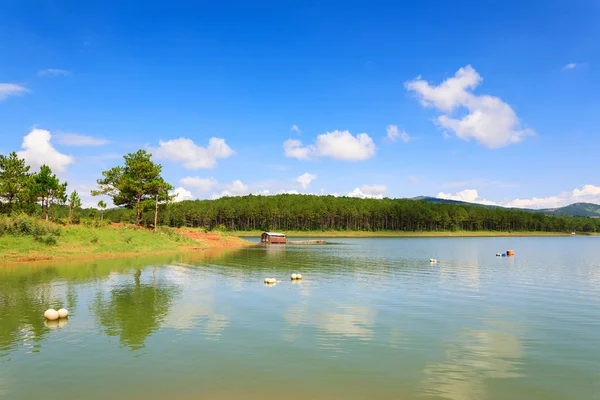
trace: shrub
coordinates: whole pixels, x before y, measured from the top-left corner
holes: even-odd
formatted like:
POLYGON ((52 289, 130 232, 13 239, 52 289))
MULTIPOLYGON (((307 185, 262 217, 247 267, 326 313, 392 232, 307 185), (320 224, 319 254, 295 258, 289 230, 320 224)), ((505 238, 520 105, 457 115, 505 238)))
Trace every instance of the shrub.
POLYGON ((97 244, 99 241, 99 237, 95 235, 94 235, 91 240, 90 242, 93 244, 97 244))
POLYGON ((133 238, 132 236, 128 236, 124 238, 125 242, 128 244, 130 244, 132 242, 133 238))
POLYGON ((2 217, 0 220, 0 234, 6 234, 16 236, 31 236, 38 237, 50 234, 56 236, 60 236, 60 228, 54 224, 45 222, 23 214, 13 217, 2 217))

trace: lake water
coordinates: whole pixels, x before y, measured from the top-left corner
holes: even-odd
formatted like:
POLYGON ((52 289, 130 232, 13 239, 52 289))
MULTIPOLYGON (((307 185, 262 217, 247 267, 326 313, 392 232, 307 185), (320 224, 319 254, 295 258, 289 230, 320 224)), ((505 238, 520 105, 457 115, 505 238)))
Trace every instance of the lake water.
POLYGON ((250 248, 217 254, 201 254, 142 259, 94 261, 71 265, 0 267, 0 398, 13 399, 245 399, 573 399, 600 399, 600 237, 540 238, 415 238, 331 239, 337 244, 317 246, 279 246, 250 248), (72 312, 67 322, 48 326, 41 317, 45 308, 64 306, 72 312), (293 271, 303 273, 303 282, 293 283, 288 278, 293 271), (282 279, 276 286, 264 286, 265 276, 282 279), (514 258, 495 257, 509 248, 517 252, 514 258), (439 259, 437 264, 428 263, 431 257, 439 259))

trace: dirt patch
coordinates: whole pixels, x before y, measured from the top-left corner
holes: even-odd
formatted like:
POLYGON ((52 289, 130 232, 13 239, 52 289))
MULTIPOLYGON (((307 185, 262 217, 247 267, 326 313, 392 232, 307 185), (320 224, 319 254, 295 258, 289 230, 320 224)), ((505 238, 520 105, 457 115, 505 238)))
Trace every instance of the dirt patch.
POLYGON ((176 230, 182 236, 197 241, 206 243, 206 247, 217 248, 237 248, 252 245, 252 243, 236 237, 220 234, 182 228, 176 230))

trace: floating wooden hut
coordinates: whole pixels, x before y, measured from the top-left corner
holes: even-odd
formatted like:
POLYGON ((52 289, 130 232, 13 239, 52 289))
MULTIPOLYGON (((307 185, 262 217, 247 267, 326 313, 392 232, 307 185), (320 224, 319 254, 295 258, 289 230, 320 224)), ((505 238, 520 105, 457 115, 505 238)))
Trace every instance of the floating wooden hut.
POLYGON ((264 232, 261 236, 261 243, 276 244, 285 244, 286 242, 286 235, 281 233, 269 232, 264 232))

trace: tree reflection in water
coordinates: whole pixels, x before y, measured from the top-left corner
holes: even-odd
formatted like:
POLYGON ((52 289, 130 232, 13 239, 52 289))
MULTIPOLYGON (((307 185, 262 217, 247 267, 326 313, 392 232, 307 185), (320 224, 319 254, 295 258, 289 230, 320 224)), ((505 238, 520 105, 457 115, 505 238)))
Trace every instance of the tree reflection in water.
POLYGON ((135 270, 133 283, 120 284, 112 288, 107 296, 102 292, 97 293, 91 306, 91 310, 95 317, 97 322, 108 336, 118 336, 122 345, 129 347, 132 352, 145 347, 145 340, 154 332, 159 329, 169 312, 175 297, 179 292, 178 287, 156 278, 156 268, 154 268, 152 283, 141 283, 142 270, 135 270))

